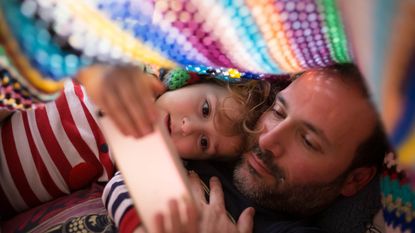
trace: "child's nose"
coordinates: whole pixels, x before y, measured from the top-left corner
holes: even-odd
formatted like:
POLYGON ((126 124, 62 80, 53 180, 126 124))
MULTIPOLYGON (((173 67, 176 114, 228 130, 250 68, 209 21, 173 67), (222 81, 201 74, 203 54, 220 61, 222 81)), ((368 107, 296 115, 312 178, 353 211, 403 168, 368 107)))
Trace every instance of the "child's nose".
POLYGON ((194 129, 195 126, 194 125, 193 121, 191 121, 188 117, 184 117, 182 120, 181 131, 182 129, 182 134, 183 136, 187 136, 187 135, 191 134, 194 129))

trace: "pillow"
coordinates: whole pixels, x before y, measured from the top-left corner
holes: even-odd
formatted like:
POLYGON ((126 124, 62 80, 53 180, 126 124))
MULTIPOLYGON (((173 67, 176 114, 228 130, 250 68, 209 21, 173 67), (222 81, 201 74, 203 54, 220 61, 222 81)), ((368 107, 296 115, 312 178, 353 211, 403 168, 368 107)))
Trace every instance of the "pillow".
POLYGON ((361 233, 365 232, 367 228, 373 228, 372 223, 375 214, 381 210, 380 180, 381 179, 377 175, 364 189, 353 197, 345 198, 339 200, 332 206, 322 213, 319 219, 318 224, 320 227, 331 233, 361 233))
POLYGON ((89 189, 81 190, 64 197, 59 198, 22 213, 6 221, 2 222, 0 232, 4 233, 13 232, 88 232, 116 232, 115 226, 107 214, 107 212, 102 203, 101 198, 103 187, 94 183, 89 189))

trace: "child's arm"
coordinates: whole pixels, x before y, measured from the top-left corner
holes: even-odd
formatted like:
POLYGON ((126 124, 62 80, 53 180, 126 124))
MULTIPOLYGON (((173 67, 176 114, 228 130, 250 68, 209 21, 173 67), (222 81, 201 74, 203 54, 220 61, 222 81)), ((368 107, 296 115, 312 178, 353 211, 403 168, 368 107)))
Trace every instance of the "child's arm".
POLYGON ((123 178, 118 171, 113 178, 108 182, 104 189, 103 193, 102 200, 106 209, 108 210, 108 214, 111 216, 119 230, 119 232, 126 233, 132 232, 136 229, 141 225, 141 221, 134 207, 126 186, 124 183, 123 178))
POLYGON ((58 99, 39 107, 25 111, 18 111, 4 122, 0 129, 0 207, 0 216, 9 216, 15 213, 40 204, 87 186, 96 181, 108 181, 114 173, 114 169, 105 140, 94 118, 94 108, 89 101, 82 87, 72 81, 68 81, 63 92, 58 99))
MULTIPOLYGON (((196 230, 200 223, 203 230, 207 232, 252 232, 253 226, 253 222, 254 208, 249 208, 245 209, 240 216, 236 225, 228 219, 228 214, 224 207, 223 192, 219 179, 210 182, 210 192, 211 198, 214 202, 207 203, 205 197, 205 192, 202 186, 199 178, 196 173, 190 173, 190 182, 196 198, 201 203, 199 207, 203 210, 200 220, 195 210, 187 212, 193 216, 186 224, 188 229, 195 228, 196 230)), ((113 178, 108 182, 104 189, 102 199, 105 207, 121 233, 142 232, 142 226, 141 221, 133 204, 120 172, 117 172, 113 178)), ((177 220, 177 217, 168 216, 164 216, 164 222, 169 218, 177 220)), ((170 211, 174 215, 180 215, 177 211, 170 211)), ((163 232, 169 232, 165 229, 159 229, 163 232)))
POLYGON ((156 78, 146 70, 131 66, 93 65, 82 70, 78 73, 77 78, 85 87, 92 100, 105 114, 109 115, 122 132, 127 135, 132 135, 138 137, 146 135, 152 131, 152 125, 157 121, 158 112, 154 103, 156 97, 165 91, 165 88, 161 81, 156 78))

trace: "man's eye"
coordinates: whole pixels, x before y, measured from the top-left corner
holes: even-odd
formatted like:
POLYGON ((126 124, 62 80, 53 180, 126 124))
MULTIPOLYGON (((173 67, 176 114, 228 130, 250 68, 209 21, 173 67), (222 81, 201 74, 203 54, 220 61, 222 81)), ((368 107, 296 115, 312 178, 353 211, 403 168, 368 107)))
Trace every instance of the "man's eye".
POLYGON ((314 151, 318 151, 318 149, 311 141, 307 139, 307 136, 302 136, 302 139, 305 146, 310 149, 314 151))
POLYGON ((206 99, 202 106, 202 111, 203 117, 208 117, 210 112, 210 108, 209 104, 207 100, 206 99))
POLYGON ((282 109, 279 105, 276 105, 272 110, 274 116, 279 119, 284 119, 286 116, 282 109))
POLYGON ((201 150, 204 152, 209 148, 209 143, 208 138, 204 135, 202 135, 200 139, 200 142, 199 142, 201 150))

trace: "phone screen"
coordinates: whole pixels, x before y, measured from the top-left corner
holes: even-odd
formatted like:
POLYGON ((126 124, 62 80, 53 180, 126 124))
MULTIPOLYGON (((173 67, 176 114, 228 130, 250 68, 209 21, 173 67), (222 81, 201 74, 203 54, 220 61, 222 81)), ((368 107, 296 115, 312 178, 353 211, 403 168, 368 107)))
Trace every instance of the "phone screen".
MULTIPOLYGON (((99 116, 98 121, 106 139, 118 168, 123 175, 126 184, 135 206, 148 232, 154 232, 154 217, 156 213, 164 213, 165 215, 169 213, 168 204, 169 200, 175 199, 178 201, 180 214, 183 219, 186 219, 185 203, 194 203, 190 190, 187 178, 187 173, 176 151, 164 125, 160 123, 156 125, 153 133, 141 138, 135 138, 123 135, 109 117, 103 116, 99 116)), ((165 225, 168 230, 172 224, 166 220, 165 225)))

